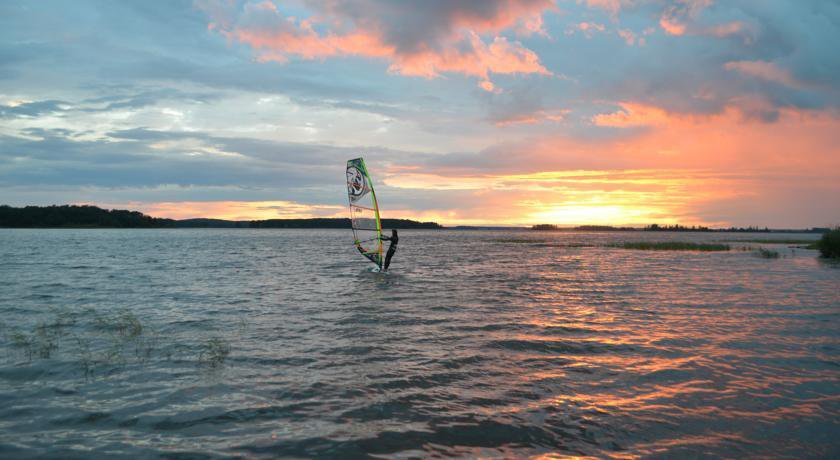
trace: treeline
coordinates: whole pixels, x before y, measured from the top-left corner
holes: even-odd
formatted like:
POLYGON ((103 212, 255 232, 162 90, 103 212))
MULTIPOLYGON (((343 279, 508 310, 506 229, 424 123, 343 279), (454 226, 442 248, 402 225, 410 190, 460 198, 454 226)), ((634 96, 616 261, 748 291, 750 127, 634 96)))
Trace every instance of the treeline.
MULTIPOLYGON (((201 218, 178 220, 152 217, 137 211, 119 210, 107 210, 95 206, 77 205, 29 206, 18 208, 0 204, 0 227, 15 228, 347 228, 351 228, 350 219, 344 218, 277 219, 246 221, 234 221, 218 219, 201 218)), ((444 227, 434 222, 422 222, 406 219, 382 219, 382 228, 387 229, 440 229, 444 227)))
MULTIPOLYGON (((348 229, 351 228, 351 223, 349 218, 313 218, 311 219, 273 219, 258 221, 251 221, 249 225, 253 228, 344 228, 348 229)), ((442 229, 442 226, 434 222, 422 222, 406 219, 381 219, 381 225, 383 229, 442 229)))
POLYGON ((532 226, 530 230, 541 231, 586 231, 599 232, 622 231, 696 232, 745 232, 754 233, 758 232, 777 233, 793 232, 800 233, 824 233, 830 230, 826 228, 796 229, 789 230, 785 229, 777 229, 761 228, 752 226, 748 227, 711 228, 703 226, 664 225, 652 224, 641 228, 635 227, 621 227, 602 225, 586 225, 574 227, 561 227, 551 224, 538 224, 532 226))
POLYGON ((30 228, 37 227, 67 227, 150 228, 175 227, 176 221, 171 219, 155 218, 136 211, 120 210, 107 210, 92 206, 65 205, 61 206, 29 206, 18 208, 2 205, 0 209, 0 227, 30 228))
POLYGON ((573 227, 561 227, 551 224, 538 224, 532 226, 530 230, 543 231, 582 231, 599 232, 622 231, 640 231, 640 228, 628 227, 620 227, 604 225, 585 225, 573 227))

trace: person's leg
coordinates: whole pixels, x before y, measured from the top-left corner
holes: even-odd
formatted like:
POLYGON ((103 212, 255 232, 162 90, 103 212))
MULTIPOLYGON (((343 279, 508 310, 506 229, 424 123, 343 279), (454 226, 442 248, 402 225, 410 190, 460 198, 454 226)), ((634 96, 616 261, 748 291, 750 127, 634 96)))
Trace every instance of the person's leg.
POLYGON ((384 270, 387 270, 390 264, 391 260, 396 248, 392 243, 387 252, 384 264, 384 270))

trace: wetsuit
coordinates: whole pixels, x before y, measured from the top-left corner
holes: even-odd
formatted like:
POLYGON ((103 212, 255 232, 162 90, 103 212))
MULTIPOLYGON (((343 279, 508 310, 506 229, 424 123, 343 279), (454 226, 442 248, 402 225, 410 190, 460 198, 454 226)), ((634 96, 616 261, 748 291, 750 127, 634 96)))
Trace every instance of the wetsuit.
POLYGON ((385 258, 383 270, 387 270, 390 264, 392 256, 395 253, 399 238, 398 234, 396 229, 392 229, 392 233, 390 237, 382 237, 382 241, 383 240, 391 241, 385 258))

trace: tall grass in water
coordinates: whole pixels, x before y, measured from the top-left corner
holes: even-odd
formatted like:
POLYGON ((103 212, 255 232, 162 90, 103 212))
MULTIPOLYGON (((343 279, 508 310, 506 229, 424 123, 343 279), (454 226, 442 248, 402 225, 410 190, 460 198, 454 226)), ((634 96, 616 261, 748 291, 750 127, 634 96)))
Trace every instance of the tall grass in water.
MULTIPOLYGON (((164 338, 153 331, 134 314, 126 310, 104 313, 89 309, 70 313, 53 311, 53 317, 27 326, 9 326, 0 322, 0 348, 5 348, 9 358, 19 363, 22 357, 26 363, 44 359, 58 359, 77 363, 86 380, 97 375, 106 375, 128 364, 144 364, 152 360, 161 360, 192 363, 214 369, 222 367, 231 351, 231 345, 222 337, 197 337, 198 343, 192 340, 181 344, 174 337, 164 338)), ((245 326, 243 320, 240 326, 240 335, 245 326)))
POLYGON ((612 247, 617 247, 625 249, 648 250, 662 250, 685 251, 729 251, 731 247, 727 244, 695 243, 691 242, 626 242, 610 245, 612 247))
POLYGON ((820 252, 821 256, 825 258, 840 258, 840 227, 838 227, 824 234, 820 240, 816 243, 816 247, 820 252))
POLYGON ((764 248, 757 248, 759 249, 755 252, 755 256, 767 259, 775 259, 781 257, 778 251, 771 250, 764 248))

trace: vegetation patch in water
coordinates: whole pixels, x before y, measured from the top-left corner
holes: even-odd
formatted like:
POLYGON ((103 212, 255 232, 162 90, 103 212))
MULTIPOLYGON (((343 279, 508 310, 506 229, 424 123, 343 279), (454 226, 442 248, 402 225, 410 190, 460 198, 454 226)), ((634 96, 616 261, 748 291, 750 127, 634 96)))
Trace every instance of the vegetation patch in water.
POLYGON ((31 363, 36 360, 55 359, 77 363, 86 380, 97 375, 107 375, 123 366, 131 364, 143 364, 156 359, 162 360, 191 362, 212 368, 222 367, 231 351, 231 345, 222 337, 211 337, 204 342, 180 343, 173 336, 162 340, 160 335, 151 330, 148 324, 144 324, 138 316, 127 310, 104 313, 89 309, 70 313, 53 311, 53 318, 39 321, 33 325, 20 325, 10 326, 0 323, 0 342, 8 359, 15 363, 31 363))
POLYGON ((798 245, 809 245, 815 243, 815 240, 809 239, 738 239, 736 240, 732 240, 732 242, 743 243, 752 243, 775 244, 798 245))
POLYGON ((767 259, 775 259, 781 257, 778 251, 771 250, 764 248, 759 248, 755 252, 755 256, 767 259))
POLYGON ((820 240, 815 245, 820 252, 821 256, 825 258, 840 258, 840 227, 838 227, 824 234, 820 240))
POLYGON ((688 242, 626 242, 608 245, 608 246, 626 249, 647 250, 660 250, 683 251, 729 251, 731 247, 727 244, 697 243, 688 242))
POLYGON ((199 356, 199 361, 212 368, 218 368, 223 364, 230 352, 230 345, 223 339, 219 337, 214 337, 206 341, 199 356))
POLYGON ((501 238, 497 239, 493 239, 488 241, 496 243, 517 244, 536 244, 547 243, 551 240, 539 239, 515 238, 501 238))

